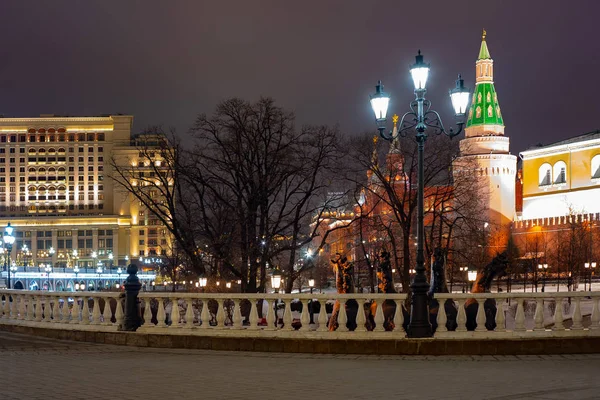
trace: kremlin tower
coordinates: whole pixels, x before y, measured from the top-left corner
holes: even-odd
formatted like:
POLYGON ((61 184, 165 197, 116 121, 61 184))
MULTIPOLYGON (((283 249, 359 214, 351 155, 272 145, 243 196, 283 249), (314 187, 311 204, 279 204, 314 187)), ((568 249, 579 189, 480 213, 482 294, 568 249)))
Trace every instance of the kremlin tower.
POLYGON ((463 173, 467 170, 473 173, 481 188, 479 195, 483 202, 485 222, 497 227, 508 225, 513 219, 515 212, 515 177, 517 165, 516 155, 511 155, 509 151, 509 138, 504 135, 504 124, 493 79, 493 62, 486 41, 486 34, 484 30, 478 58, 476 62, 476 86, 472 99, 465 131, 465 138, 460 143, 460 154, 454 161, 454 174, 463 173))

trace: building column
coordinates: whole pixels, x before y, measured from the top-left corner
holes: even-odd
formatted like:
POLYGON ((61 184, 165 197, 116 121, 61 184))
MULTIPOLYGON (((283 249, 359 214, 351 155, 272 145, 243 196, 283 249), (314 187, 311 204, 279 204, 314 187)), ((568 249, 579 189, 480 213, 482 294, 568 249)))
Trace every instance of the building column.
POLYGON ((31 247, 30 249, 32 254, 31 257, 31 262, 33 267, 37 267, 37 250, 38 252, 37 245, 37 239, 38 241, 37 235, 37 231, 33 230, 32 232, 31 230, 31 247))
POLYGON ((57 242, 58 238, 57 233, 58 229, 52 229, 52 238, 51 236, 52 244, 53 249, 54 247, 55 252, 52 256, 51 259, 53 269, 57 263, 58 259, 58 249, 57 242))

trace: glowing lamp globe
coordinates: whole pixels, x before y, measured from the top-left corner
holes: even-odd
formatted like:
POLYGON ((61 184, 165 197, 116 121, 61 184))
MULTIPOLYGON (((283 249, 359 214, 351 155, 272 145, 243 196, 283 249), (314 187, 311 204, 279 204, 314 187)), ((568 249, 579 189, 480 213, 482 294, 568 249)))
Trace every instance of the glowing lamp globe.
MULTIPOLYGON (((469 103, 470 97, 470 90, 464 87, 464 81, 459 73, 456 83, 456 87, 450 90, 449 92, 454 110, 456 116, 461 116, 465 115, 469 103)), ((485 229, 488 224, 487 222, 483 225, 485 229)))
POLYGON ((273 289, 277 290, 280 288, 282 279, 282 274, 280 270, 276 267, 273 271, 271 275, 271 285, 273 289))
POLYGON ((415 90, 425 90, 429 72, 430 68, 429 64, 424 63, 420 50, 419 49, 415 64, 410 68, 410 72, 414 83, 415 90))
POLYGON ((383 91, 383 86, 380 80, 376 86, 376 93, 370 96, 370 102, 377 122, 384 122, 386 119, 387 112, 390 99, 389 95, 383 91))

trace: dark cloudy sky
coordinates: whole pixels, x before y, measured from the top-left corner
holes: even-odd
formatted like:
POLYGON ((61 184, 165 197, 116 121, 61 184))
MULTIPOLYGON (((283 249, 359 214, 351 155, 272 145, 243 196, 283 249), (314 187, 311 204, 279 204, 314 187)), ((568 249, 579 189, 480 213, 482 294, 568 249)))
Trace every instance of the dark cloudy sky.
POLYGON ((489 49, 495 61, 495 81, 513 153, 539 142, 547 143, 600 128, 600 35, 598 31, 599 0, 473 0, 469 1, 331 0, 192 0, 102 0, 44 1, 4 0, 0 1, 0 113, 9 116, 29 116, 45 113, 80 115, 123 113, 135 115, 136 130, 157 123, 175 127, 184 134, 199 112, 211 112, 218 101, 234 95, 252 100, 263 94, 274 97, 279 104, 295 111, 301 123, 338 123, 348 135, 375 128, 367 98, 380 78, 394 97, 391 112, 402 113, 412 99, 412 87, 407 69, 419 47, 432 67, 428 96, 447 121, 451 122, 451 108, 447 93, 459 71, 465 76, 467 86, 474 87, 474 62, 479 50, 482 27, 487 29, 489 49))

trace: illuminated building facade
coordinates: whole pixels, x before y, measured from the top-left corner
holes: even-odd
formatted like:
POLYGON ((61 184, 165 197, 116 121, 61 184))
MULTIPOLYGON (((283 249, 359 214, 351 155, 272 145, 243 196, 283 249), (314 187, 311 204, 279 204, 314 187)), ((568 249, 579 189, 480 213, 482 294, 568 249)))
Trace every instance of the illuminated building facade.
POLYGON ((117 115, 97 117, 62 117, 43 115, 38 118, 0 118, 0 227, 10 222, 15 229, 16 240, 10 258, 19 266, 37 267, 72 268, 76 265, 81 268, 112 267, 125 266, 130 258, 159 256, 161 246, 167 244, 167 232, 156 220, 111 179, 113 175, 113 162, 138 163, 137 141, 145 140, 143 135, 131 136, 133 116, 117 115))

